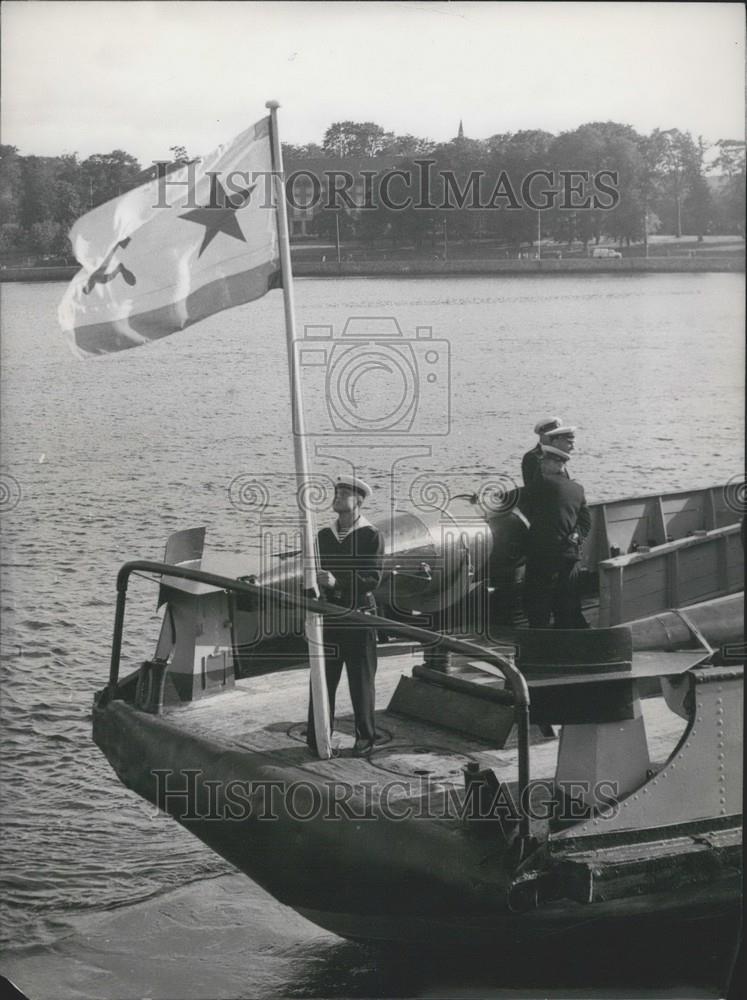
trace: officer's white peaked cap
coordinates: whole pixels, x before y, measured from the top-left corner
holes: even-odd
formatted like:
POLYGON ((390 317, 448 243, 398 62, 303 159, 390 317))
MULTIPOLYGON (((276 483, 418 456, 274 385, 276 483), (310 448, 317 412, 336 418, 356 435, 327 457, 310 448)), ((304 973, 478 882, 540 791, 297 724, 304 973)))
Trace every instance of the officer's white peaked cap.
POLYGON ((538 435, 544 434, 553 428, 557 427, 562 423, 559 417, 547 417, 537 422, 534 427, 534 433, 538 435))
POLYGON ((570 460, 570 454, 562 450, 549 445, 541 445, 542 449, 543 455, 560 459, 561 461, 566 462, 570 460))
POLYGON ((339 475, 336 481, 336 485, 344 486, 362 495, 363 499, 367 498, 371 495, 372 491, 371 487, 364 481, 357 477, 345 475, 339 475))
POLYGON ((565 426, 559 426, 549 431, 544 432, 548 437, 552 438, 558 436, 568 436, 572 437, 575 436, 576 427, 567 425, 565 426))

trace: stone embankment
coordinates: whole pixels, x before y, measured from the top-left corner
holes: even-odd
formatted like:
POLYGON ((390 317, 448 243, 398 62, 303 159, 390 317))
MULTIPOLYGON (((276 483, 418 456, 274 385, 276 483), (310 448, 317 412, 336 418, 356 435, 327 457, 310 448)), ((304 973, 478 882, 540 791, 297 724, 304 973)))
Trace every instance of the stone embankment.
MULTIPOLYGON (((746 269, 744 255, 725 255, 703 257, 675 256, 638 257, 603 259, 578 258, 558 259, 554 258, 525 260, 513 259, 415 260, 369 261, 294 261, 294 276, 299 277, 347 277, 480 275, 501 274, 616 273, 620 274, 694 272, 742 272, 746 269)), ((0 270, 0 282, 69 281, 79 269, 74 266, 56 266, 52 267, 7 267, 0 270)))

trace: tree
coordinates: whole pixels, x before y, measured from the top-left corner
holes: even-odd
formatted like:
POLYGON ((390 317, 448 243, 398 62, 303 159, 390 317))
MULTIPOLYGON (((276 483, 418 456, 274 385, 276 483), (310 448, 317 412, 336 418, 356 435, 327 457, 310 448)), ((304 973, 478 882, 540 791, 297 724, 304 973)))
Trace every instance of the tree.
POLYGON ((686 232, 696 234, 700 243, 704 235, 708 232, 713 215, 713 207, 711 193, 706 178, 701 174, 695 174, 690 180, 688 190, 683 203, 683 210, 684 228, 686 232))
POLYGON ((691 154, 688 158, 686 166, 686 174, 687 190, 683 207, 686 231, 697 234, 698 241, 702 241, 704 235, 710 227, 713 211, 712 199, 709 186, 705 177, 705 157, 708 147, 700 135, 697 141, 692 144, 691 154))
POLYGON ((314 143, 309 143, 302 145, 295 145, 287 143, 282 143, 282 153, 284 162, 310 159, 316 159, 324 156, 324 151, 321 146, 314 143))
POLYGON ((660 219, 651 206, 658 205, 657 192, 662 176, 662 141, 655 133, 650 136, 641 136, 638 143, 640 158, 640 165, 637 184, 642 208, 643 220, 643 239, 647 254, 648 250, 648 235, 659 231, 662 224, 660 219))
POLYGON ((727 177, 732 178, 744 173, 745 167, 745 142, 740 140, 727 140, 719 139, 715 145, 719 152, 717 159, 713 162, 713 169, 723 172, 727 177))
POLYGON ((12 223, 5 223, 0 226, 0 253, 7 254, 18 252, 24 250, 25 233, 18 224, 12 223))
POLYGON ((65 234, 60 224, 49 218, 43 221, 32 223, 30 237, 31 248, 39 254, 51 254, 67 248, 64 238, 65 234))
POLYGON ((81 163, 82 199, 89 208, 116 197, 141 183, 141 168, 136 158, 120 149, 104 154, 94 154, 81 163))
POLYGON ((652 142, 659 155, 664 188, 669 192, 674 207, 672 227, 677 238, 682 237, 682 208, 684 199, 694 176, 702 172, 702 151, 698 162, 698 149, 689 132, 682 132, 675 128, 662 131, 657 129, 652 134, 652 142))
POLYGON ((482 144, 485 148, 491 159, 497 159, 502 167, 508 170, 530 164, 532 169, 536 169, 546 166, 548 153, 555 138, 551 133, 541 130, 522 130, 518 132, 493 135, 482 144))
POLYGON ((339 227, 340 240, 349 240, 355 237, 355 225, 354 220, 349 211, 343 208, 324 208, 315 216, 314 225, 316 233, 321 237, 328 240, 336 241, 339 227))
POLYGON ((23 192, 23 179, 22 162, 16 147, 11 145, 0 145, 0 214, 6 224, 16 224, 20 221, 21 207, 23 192))
MULTIPOLYGON (((545 166, 549 163, 555 171, 587 171, 590 179, 603 169, 609 169, 608 142, 608 133, 592 123, 581 126, 575 130, 560 134, 552 143, 548 151, 545 166)), ((584 199, 577 199, 580 207, 554 208, 547 213, 548 219, 554 231, 558 229, 560 237, 570 243, 574 240, 583 241, 585 248, 591 240, 599 241, 604 230, 604 211, 593 206, 582 207, 584 199)))
MULTIPOLYGON (((548 168, 550 164, 549 153, 554 137, 551 133, 540 130, 522 130, 515 133, 496 134, 479 144, 482 149, 486 171, 497 185, 500 178, 502 190, 512 192, 516 199, 516 205, 512 204, 513 199, 506 195, 495 202, 502 208, 486 211, 485 218, 488 231, 492 236, 512 244, 517 248, 524 242, 532 242, 536 237, 538 226, 538 216, 537 211, 525 206, 521 197, 522 181, 531 171, 548 168)), ((492 196, 493 191, 486 191, 486 199, 492 196)))
POLYGON ((55 190, 57 161, 53 158, 32 156, 22 158, 22 170, 23 186, 20 209, 20 219, 22 227, 30 232, 35 223, 54 219, 56 207, 55 190))
POLYGON ((13 227, 3 233, 2 244, 5 249, 32 250, 40 254, 68 253, 67 232, 76 219, 93 204, 116 196, 141 182, 140 169, 136 159, 122 150, 92 156, 81 164, 75 153, 54 157, 20 156, 14 146, 0 147, 0 199, 4 219, 13 227))
POLYGON ((74 223, 83 212, 78 189, 65 181, 58 181, 55 187, 56 203, 56 220, 67 233, 74 223))
POLYGON ((374 208, 361 211, 354 223, 354 230, 356 238, 365 244, 372 246, 376 240, 381 238, 386 234, 390 224, 388 214, 383 206, 379 204, 374 208))
POLYGON ((568 241, 581 240, 586 247, 591 240, 599 242, 603 234, 628 244, 645 236, 646 198, 645 186, 646 168, 642 147, 643 138, 629 125, 612 121, 587 123, 570 132, 563 133, 553 141, 548 156, 560 183, 569 185, 565 192, 560 192, 556 207, 547 214, 554 234, 568 241), (595 179, 603 171, 609 172, 606 182, 617 189, 617 201, 612 203, 606 193, 602 202, 595 179))
POLYGON ((484 184, 483 175, 487 174, 487 155, 484 145, 479 141, 463 137, 459 137, 449 142, 437 145, 430 157, 434 160, 431 200, 436 207, 437 214, 428 219, 428 231, 432 231, 434 223, 436 230, 442 233, 445 220, 449 237, 458 240, 470 240, 480 235, 485 225, 484 213, 481 208, 484 184))
POLYGON ((740 140, 722 140, 716 143, 719 154, 713 165, 714 170, 720 170, 722 175, 716 189, 714 210, 719 231, 726 233, 737 233, 744 236, 746 179, 745 172, 745 142, 740 140))
POLYGON ((326 154, 341 157, 373 157, 382 151, 393 138, 393 134, 387 132, 378 124, 371 122, 364 122, 360 123, 347 120, 331 124, 324 133, 323 142, 323 149, 326 154))
POLYGON ((622 133, 608 140, 605 155, 607 169, 614 169, 617 177, 619 199, 616 205, 603 213, 602 226, 605 233, 620 243, 624 241, 628 244, 646 237, 646 218, 647 208, 646 201, 647 171, 638 136, 634 139, 622 133))
POLYGON ((433 152, 435 145, 432 140, 425 138, 417 137, 409 133, 401 136, 393 135, 386 133, 392 137, 385 141, 381 151, 391 155, 410 157, 417 157, 427 155, 433 152))

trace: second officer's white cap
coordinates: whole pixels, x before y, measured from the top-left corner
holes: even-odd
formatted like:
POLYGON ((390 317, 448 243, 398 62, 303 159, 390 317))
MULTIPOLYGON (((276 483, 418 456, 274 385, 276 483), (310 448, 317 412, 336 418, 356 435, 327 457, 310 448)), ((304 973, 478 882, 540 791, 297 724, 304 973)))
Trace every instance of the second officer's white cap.
POLYGON ((576 427, 568 425, 566 426, 560 426, 545 432, 548 437, 552 438, 562 436, 575 437, 576 427))

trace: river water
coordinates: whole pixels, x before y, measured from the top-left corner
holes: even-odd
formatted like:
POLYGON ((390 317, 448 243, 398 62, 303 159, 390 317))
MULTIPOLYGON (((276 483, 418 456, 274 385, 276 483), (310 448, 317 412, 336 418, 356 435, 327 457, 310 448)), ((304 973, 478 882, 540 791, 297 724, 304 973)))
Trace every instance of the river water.
MULTIPOLYGON (((282 305, 279 291, 150 347, 83 362, 67 351, 54 314, 63 284, 4 284, 2 288, 2 638, 2 939, 8 950, 49 945, 74 930, 79 920, 231 869, 192 837, 121 787, 90 739, 90 699, 106 681, 116 569, 127 558, 160 559, 166 537, 175 530, 205 523, 212 550, 239 551, 256 560, 258 520, 250 499, 258 479, 266 484, 265 509, 282 521, 291 510, 289 475, 293 465, 282 305)), ((555 414, 578 426, 573 472, 591 500, 716 484, 740 475, 743 463, 744 277, 730 274, 303 280, 296 285, 299 328, 332 327, 331 346, 302 357, 316 467, 330 473, 348 458, 377 489, 372 514, 385 508, 393 461, 407 478, 428 471, 454 493, 474 490, 488 476, 515 477, 538 417, 555 414), (382 331, 395 318, 402 332, 403 368, 392 375, 379 336, 365 342, 372 365, 343 365, 345 321, 351 317, 377 318, 382 331), (328 403, 330 388, 359 414, 342 447, 328 403), (416 390, 417 411, 406 434, 395 399, 398 386, 416 390), (371 428, 375 405, 382 407, 376 448, 360 428, 371 428)), ((135 586, 124 650, 125 669, 151 653, 158 627, 154 593, 135 586)), ((280 960, 262 990, 281 993, 287 969, 280 960)), ((347 980, 347 995, 366 995, 370 980, 357 987, 347 980)))

